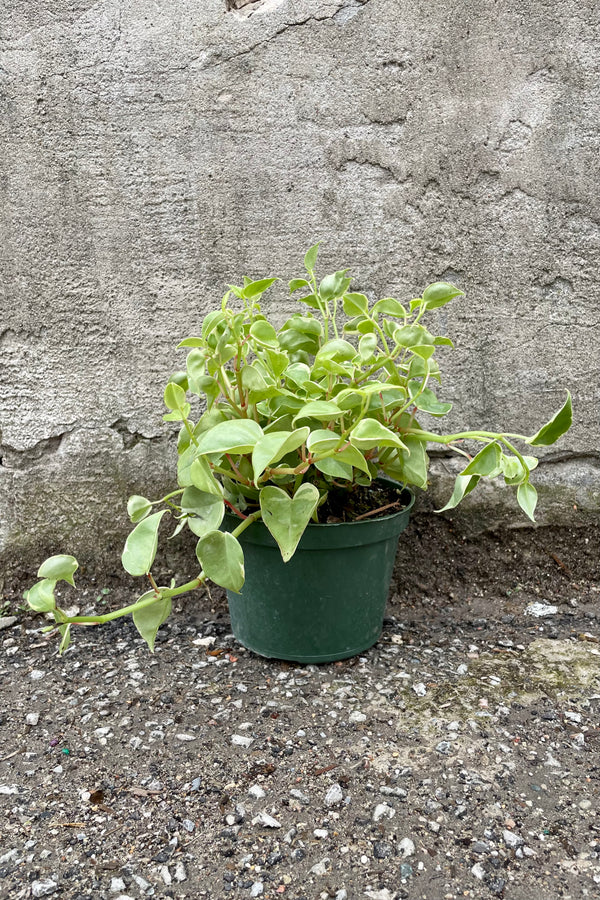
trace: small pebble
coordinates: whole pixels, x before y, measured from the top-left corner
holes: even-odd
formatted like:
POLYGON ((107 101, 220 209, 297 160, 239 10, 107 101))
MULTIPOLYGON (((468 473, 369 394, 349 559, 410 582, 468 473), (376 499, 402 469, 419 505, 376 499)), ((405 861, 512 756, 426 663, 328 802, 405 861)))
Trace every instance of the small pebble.
POLYGON ((328 790, 325 797, 325 805, 329 807, 337 805, 343 801, 343 792, 341 786, 336 782, 331 785, 328 790))
POLYGON ((410 838, 406 837, 399 842, 398 847, 399 850, 405 858, 411 856, 415 854, 415 844, 410 838))
POLYGON ((365 714, 357 710, 354 711, 349 714, 349 723, 361 723, 366 721, 367 717, 365 714))
POLYGON ((508 830, 503 830, 503 839, 507 847, 516 848, 523 844, 523 838, 519 835, 512 832, 508 830))
POLYGON ((249 794, 257 799, 261 799, 265 797, 266 793, 262 787, 258 785, 252 785, 248 790, 248 794, 249 794))
POLYGON ((395 809, 386 803, 382 803, 377 805, 374 810, 373 815, 373 821, 377 822, 378 821, 383 818, 388 818, 390 819, 394 817, 396 812, 395 809))
POLYGON ((50 879, 45 880, 36 880, 31 883, 31 896, 35 898, 44 897, 54 893, 58 887, 58 883, 50 879))
POLYGON ((40 714, 37 712, 31 712, 26 715, 26 725, 31 726, 35 726, 39 723, 40 714))
POLYGON ((558 612, 558 607, 550 604, 539 602, 535 602, 528 605, 525 610, 525 615, 536 617, 544 617, 553 615, 558 612))
POLYGON ((187 872, 183 861, 179 860, 176 864, 174 870, 174 879, 178 882, 184 882, 187 878, 187 872))
POLYGON ((329 858, 325 858, 319 862, 312 866, 313 867, 309 870, 309 874, 313 874, 321 876, 326 875, 329 868, 330 860, 329 858))
POLYGON ((256 824, 271 828, 280 828, 281 824, 274 818, 265 812, 261 812, 252 820, 252 824, 256 825, 256 824))

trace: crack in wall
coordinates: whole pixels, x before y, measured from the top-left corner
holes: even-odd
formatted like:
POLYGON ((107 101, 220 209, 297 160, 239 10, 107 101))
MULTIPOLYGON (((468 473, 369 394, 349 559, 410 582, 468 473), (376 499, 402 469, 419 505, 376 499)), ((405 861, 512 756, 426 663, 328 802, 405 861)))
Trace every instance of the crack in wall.
POLYGON ((27 469, 44 457, 54 455, 60 451, 64 439, 72 430, 67 430, 57 435, 39 441, 34 445, 24 450, 19 450, 7 444, 0 444, 0 467, 8 469, 27 469))
POLYGON ((127 451, 132 449, 140 443, 145 442, 151 442, 163 440, 163 435, 153 436, 147 436, 136 430, 131 428, 127 421, 123 418, 119 418, 109 426, 111 430, 115 431, 121 437, 123 444, 123 449, 127 451))

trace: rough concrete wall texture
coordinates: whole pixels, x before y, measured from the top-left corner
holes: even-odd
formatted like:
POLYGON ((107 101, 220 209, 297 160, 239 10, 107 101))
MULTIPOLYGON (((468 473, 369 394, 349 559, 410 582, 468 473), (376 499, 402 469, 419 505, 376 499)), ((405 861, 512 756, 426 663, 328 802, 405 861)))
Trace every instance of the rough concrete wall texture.
MULTIPOLYGON (((0 14, 1 155, 0 294, 0 546, 5 559, 31 549, 90 551, 120 539, 129 526, 123 508, 129 492, 149 493, 170 483, 174 448, 161 418, 163 382, 183 362, 178 339, 194 332, 227 283, 244 276, 299 275, 303 252, 322 238, 322 270, 351 265, 357 289, 408 300, 434 279, 452 279, 469 295, 440 311, 436 327, 456 339, 457 350, 447 352, 443 398, 456 402, 449 427, 491 427, 532 433, 564 401, 564 385, 573 390, 576 424, 568 438, 546 452, 536 483, 558 486, 544 493, 540 521, 583 521, 597 515, 600 488, 598 355, 594 334, 598 324, 599 178, 600 25, 594 0, 481 0, 456 4, 401 0, 28 0, 3 2, 0 14)), ((486 524, 524 522, 511 495, 486 492, 486 524)), ((450 464, 440 459, 433 499, 448 489, 450 464)), ((288 304, 282 291, 266 303, 269 310, 288 304)))

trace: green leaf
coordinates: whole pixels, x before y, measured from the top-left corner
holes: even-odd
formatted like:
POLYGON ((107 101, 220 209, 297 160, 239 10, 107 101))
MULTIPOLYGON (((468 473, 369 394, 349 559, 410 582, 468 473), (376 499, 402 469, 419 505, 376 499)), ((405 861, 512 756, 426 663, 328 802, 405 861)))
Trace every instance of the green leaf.
POLYGON ((148 515, 152 508, 152 503, 145 497, 138 495, 132 495, 127 502, 127 513, 132 523, 136 524, 148 515))
POLYGON ((54 609, 56 605, 55 601, 54 592, 56 581, 47 579, 43 579, 35 584, 32 588, 24 592, 24 598, 32 609, 38 612, 47 612, 54 609))
POLYGON ((373 359, 378 346, 378 340, 376 335, 371 333, 363 336, 359 342, 359 355, 363 364, 373 359))
POLYGON ((315 461, 314 465, 321 472, 334 478, 340 478, 346 480, 351 481, 353 477, 353 473, 352 466, 338 459, 336 455, 315 461))
POLYGON ((285 370, 289 363, 288 357, 286 353, 274 350, 269 348, 266 348, 258 354, 268 370, 270 371, 274 378, 278 378, 285 370))
POLYGON ((173 382, 169 382, 166 387, 164 393, 164 402, 168 409, 173 410, 177 410, 182 408, 186 402, 186 392, 177 384, 173 382))
POLYGON ((206 344, 203 338, 191 336, 183 340, 177 345, 177 349, 191 347, 195 348, 202 347, 206 344))
POLYGON ((422 294, 426 309, 431 310, 442 306, 449 302, 457 296, 464 296, 464 292, 449 283, 443 282, 438 282, 429 285, 422 294))
POLYGON ((435 346, 428 344, 424 344, 422 345, 418 345, 410 348, 412 352, 420 357, 425 360, 427 360, 431 358, 435 352, 435 346))
POLYGON ((196 549, 196 554, 204 573, 210 580, 227 589, 237 593, 241 590, 245 579, 243 551, 239 542, 230 532, 212 531, 199 539, 196 549))
POLYGON ((526 467, 525 469, 519 458, 515 456, 508 456, 503 454, 501 463, 502 471, 504 475, 505 483, 509 485, 517 485, 525 481, 529 478, 529 472, 538 466, 538 461, 536 457, 527 456, 523 457, 526 467))
POLYGON ((444 337, 438 336, 440 337, 435 337, 434 341, 434 345, 439 346, 449 346, 454 349, 454 343, 450 338, 444 337))
POLYGON ((220 310, 214 310, 206 315, 203 321, 202 328, 202 337, 205 339, 209 337, 220 325, 226 321, 226 317, 224 311, 219 309, 220 310))
POLYGON ((407 313, 405 309, 399 301, 393 298, 385 298, 380 300, 373 306, 372 313, 378 315, 390 315, 394 317, 407 317, 407 313))
POLYGON ((311 372, 309 366, 303 363, 294 363, 286 369, 284 375, 287 380, 291 380, 296 386, 301 387, 305 382, 310 380, 311 372))
POLYGON ((318 242, 309 249, 305 255, 304 260, 304 265, 307 271, 310 273, 313 271, 317 260, 318 251, 319 251, 320 242, 318 242))
POLYGON ((211 531, 218 529, 224 517, 224 505, 222 495, 201 490, 191 485, 183 493, 181 500, 181 507, 184 513, 190 514, 187 523, 190 529, 196 536, 200 537, 211 531))
POLYGON ((57 555, 49 558, 40 566, 37 574, 39 578, 47 579, 54 582, 62 580, 75 587, 73 576, 78 567, 78 562, 73 556, 67 555, 57 555))
POLYGON ((358 469, 366 474, 371 479, 371 473, 367 461, 362 453, 355 447, 351 445, 337 451, 334 458, 358 469))
POLYGON ((262 489, 260 493, 260 504, 264 523, 279 546, 284 563, 292 557, 301 538, 319 501, 319 490, 313 485, 305 482, 298 489, 292 499, 283 489, 271 485, 262 489))
POLYGON ((428 485, 427 474, 428 476, 429 461, 424 440, 419 440, 415 435, 404 435, 403 440, 406 446, 407 450, 398 450, 397 460, 392 460, 390 464, 386 462, 382 467, 385 473, 403 483, 412 484, 426 491, 428 485))
POLYGON ((310 286, 309 282, 303 278, 294 278, 289 283, 289 287, 290 293, 294 293, 297 290, 310 286))
POLYGON ((353 360, 356 356, 357 351, 355 347, 347 341, 340 339, 333 339, 326 342, 319 350, 315 357, 315 364, 319 361, 326 358, 332 359, 339 363, 353 360))
POLYGON ((257 320, 252 325, 250 329, 250 335, 260 346, 272 349, 279 349, 279 343, 275 329, 270 323, 264 320, 257 320))
POLYGON ((225 453, 244 454, 252 451, 256 443, 263 435, 263 429, 253 419, 235 419, 218 423, 200 437, 197 448, 197 454, 221 454, 225 453))
POLYGON ((495 440, 485 445, 468 464, 460 475, 467 476, 477 475, 480 476, 493 476, 501 471, 502 461, 502 455, 500 447, 495 440))
POLYGON ((312 418, 322 421, 330 421, 343 416, 343 411, 332 401, 327 401, 317 400, 315 401, 310 401, 302 407, 293 420, 294 426, 298 420, 312 418))
POLYGON ((517 499, 520 506, 532 522, 535 522, 534 514, 537 502, 537 492, 533 485, 528 482, 521 483, 517 490, 517 499))
MULTIPOLYGON (((141 636, 147 644, 151 652, 154 652, 155 639, 159 628, 170 615, 172 607, 172 601, 170 597, 157 599, 152 604, 136 609, 135 606, 132 614, 133 621, 136 628, 141 636)), ((146 593, 139 598, 138 603, 144 601, 155 595, 155 591, 151 590, 146 593)))
POLYGON ((276 278, 267 278, 248 283, 244 288, 242 292, 242 296, 247 299, 250 299, 263 293, 276 281, 279 280, 276 278))
POLYGON ((572 405, 571 394, 567 390, 567 399, 562 407, 547 424, 542 427, 535 435, 527 439, 527 443, 533 446, 547 446, 553 444, 564 434, 568 431, 572 424, 572 405))
POLYGON ((360 421, 350 433, 349 438, 352 444, 360 450, 366 450, 378 447, 394 447, 405 448, 403 441, 392 431, 380 423, 377 419, 365 418, 360 421))
POLYGON ((349 284, 349 280, 345 277, 347 269, 341 270, 324 277, 319 286, 319 295, 326 301, 342 296, 349 284))
POLYGON ((138 576, 148 574, 154 561, 158 544, 158 532, 161 519, 167 510, 162 510, 142 520, 128 536, 122 555, 122 564, 125 570, 133 576, 138 576))
POLYGON ((466 496, 476 487, 480 479, 479 475, 470 475, 459 474, 456 479, 454 489, 451 497, 447 504, 436 512, 440 513, 449 509, 456 507, 462 500, 466 496))
POLYGON ((406 347, 412 347, 425 344, 434 344, 434 338, 427 329, 420 325, 407 325, 394 328, 393 337, 397 344, 406 347))
POLYGON ((353 317, 367 315, 369 306, 367 296, 361 293, 346 293, 343 298, 343 308, 346 315, 353 317))
POLYGON ((263 391, 268 389, 269 385, 258 368, 254 365, 247 365, 242 368, 241 373, 241 377, 242 385, 245 389, 255 391, 263 391))
POLYGON ((452 407, 452 403, 440 401, 431 389, 427 388, 421 390, 421 386, 419 382, 411 381, 408 386, 412 402, 420 410, 428 413, 434 416, 443 416, 447 414, 452 407))
POLYGON ((316 294, 312 293, 303 297, 297 298, 299 302, 303 303, 311 308, 316 309, 321 309, 321 303, 318 298, 316 294))
POLYGON ((299 448, 306 440, 310 432, 309 428, 305 426, 292 432, 281 431, 265 434, 255 446, 252 455, 252 463, 255 483, 269 465, 279 460, 287 454, 299 448))
POLYGON ((309 434, 307 441, 307 447, 311 453, 316 454, 326 452, 335 448, 341 439, 340 435, 328 429, 316 429, 309 434))
POLYGON ((223 492, 222 487, 213 474, 207 459, 201 456, 197 458, 192 462, 189 472, 192 485, 201 492, 212 494, 221 498, 223 492))

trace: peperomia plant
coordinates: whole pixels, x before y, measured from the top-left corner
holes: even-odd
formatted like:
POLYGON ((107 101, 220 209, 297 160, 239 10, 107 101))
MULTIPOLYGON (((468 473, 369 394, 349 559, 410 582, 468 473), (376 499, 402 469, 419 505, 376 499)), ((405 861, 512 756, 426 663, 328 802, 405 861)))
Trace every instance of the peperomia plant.
POLYGON ((277 279, 245 280, 242 286, 230 286, 219 308, 206 315, 199 335, 184 339, 179 346, 188 350, 186 369, 171 376, 164 392, 167 422, 179 422, 177 488, 155 502, 135 494, 126 505, 134 528, 127 539, 121 560, 128 574, 147 577, 151 587, 134 604, 103 615, 69 616, 56 605, 54 589, 60 579, 72 584, 77 562, 72 556, 51 556, 38 571, 39 581, 24 595, 33 610, 52 614, 61 636, 60 652, 69 645, 71 625, 107 622, 128 613, 152 650, 158 629, 171 612, 172 598, 197 588, 207 579, 238 593, 244 584, 244 554, 238 537, 254 522, 261 518, 277 543, 284 561, 290 560, 309 521, 319 522, 319 510, 332 491, 365 489, 381 472, 403 485, 427 489, 429 443, 445 445, 467 459, 444 510, 455 507, 484 478, 499 478, 515 488, 519 505, 532 521, 538 494, 529 479, 538 459, 518 449, 517 443, 531 447, 553 444, 572 424, 570 394, 560 411, 533 436, 477 430, 444 435, 422 428, 417 418, 422 413, 441 419, 452 405, 437 398, 433 386, 441 377, 435 354, 439 347, 453 346, 450 338, 434 336, 423 323, 427 315, 464 293, 445 281, 431 284, 406 306, 390 296, 371 304, 365 294, 350 291, 351 279, 343 269, 316 281, 317 243, 304 256, 306 274, 288 284, 304 308, 276 328, 261 311, 261 297, 277 279), (161 522, 166 515, 175 520, 175 535, 186 527, 198 538, 196 552, 201 571, 182 586, 158 587, 152 574, 161 522), (226 509, 237 517, 231 530, 221 530, 226 509), (460 443, 472 442, 481 448, 471 455, 460 443))

